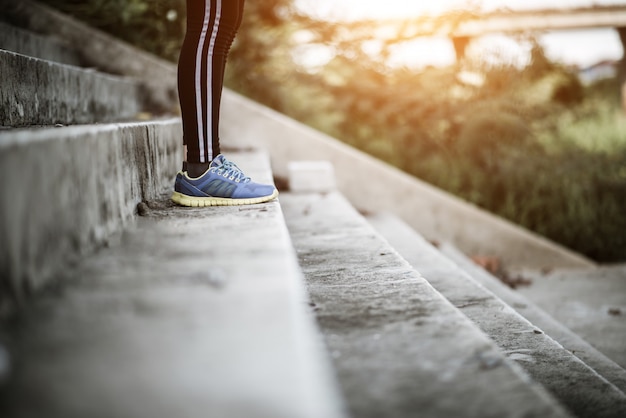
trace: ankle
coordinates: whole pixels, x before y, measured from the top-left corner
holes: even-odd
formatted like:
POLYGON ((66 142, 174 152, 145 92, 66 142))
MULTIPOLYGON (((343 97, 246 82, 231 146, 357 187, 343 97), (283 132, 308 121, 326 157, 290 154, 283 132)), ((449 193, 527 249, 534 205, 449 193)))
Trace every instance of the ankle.
POLYGON ((186 162, 186 165, 188 176, 194 178, 201 176, 203 174, 207 171, 209 167, 209 163, 196 163, 186 162))

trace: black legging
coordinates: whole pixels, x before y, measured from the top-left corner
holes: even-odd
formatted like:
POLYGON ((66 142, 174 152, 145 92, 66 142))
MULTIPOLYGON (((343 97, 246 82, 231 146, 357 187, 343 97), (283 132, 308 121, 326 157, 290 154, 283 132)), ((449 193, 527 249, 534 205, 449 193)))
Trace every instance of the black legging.
POLYGON ((178 62, 178 84, 183 126, 183 144, 187 146, 187 161, 191 163, 207 163, 220 153, 219 134, 219 125, 220 105, 226 60, 230 48, 242 19, 244 0, 187 0, 187 30, 178 62))

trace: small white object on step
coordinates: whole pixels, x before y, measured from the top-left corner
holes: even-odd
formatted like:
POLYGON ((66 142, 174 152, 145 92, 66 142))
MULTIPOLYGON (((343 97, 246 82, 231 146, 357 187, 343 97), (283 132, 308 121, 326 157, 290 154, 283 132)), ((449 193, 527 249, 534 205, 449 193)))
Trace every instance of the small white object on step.
POLYGON ((294 161, 288 163, 288 172, 289 188, 291 192, 298 193, 324 193, 336 190, 336 184, 333 165, 328 161, 294 161))

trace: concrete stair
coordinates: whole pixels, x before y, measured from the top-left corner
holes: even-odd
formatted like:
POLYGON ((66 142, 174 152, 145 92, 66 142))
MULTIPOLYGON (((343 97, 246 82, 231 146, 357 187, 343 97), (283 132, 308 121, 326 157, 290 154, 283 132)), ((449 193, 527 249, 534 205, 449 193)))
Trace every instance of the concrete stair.
POLYGON ((12 51, 23 55, 37 58, 58 63, 76 66, 82 66, 81 59, 76 50, 66 43, 49 36, 45 36, 20 28, 6 22, 0 21, 0 49, 7 51, 12 51))
MULTIPOLYGON (((6 23, 0 26, 1 41, 0 62, 3 73, 26 77, 3 84, 16 95, 7 98, 0 137, 0 172, 4 178, 0 208, 0 407, 1 417, 217 417, 221 418, 310 417, 620 417, 625 415, 624 370, 518 293, 508 294, 452 247, 435 248, 396 218, 369 219, 381 232, 356 211, 372 200, 374 210, 386 207, 369 195, 360 200, 333 189, 334 183, 360 196, 357 185, 400 182, 399 190, 381 190, 387 203, 405 201, 401 213, 417 212, 408 196, 419 192, 430 199, 427 214, 443 224, 443 213, 460 225, 473 220, 518 249, 530 242, 533 248, 515 260, 520 264, 545 251, 541 264, 558 258, 566 266, 588 267, 588 261, 499 221, 475 210, 232 92, 224 91, 224 150, 245 172, 261 182, 284 176, 305 157, 328 156, 335 165, 337 181, 326 171, 322 189, 315 170, 329 170, 330 163, 308 163, 298 182, 310 190, 282 192, 279 199, 262 205, 200 209, 173 206, 168 193, 182 159, 180 119, 174 116, 131 122, 132 113, 174 108, 175 68, 34 2, 0 0, 6 23), (96 105, 81 110, 82 100, 100 99, 97 88, 74 88, 83 81, 63 83, 67 79, 127 85, 131 96, 117 96, 135 107, 96 112, 96 105), (41 77, 49 77, 49 100, 39 100, 41 87, 23 95, 41 77), (68 113, 47 113, 54 105, 67 106, 68 113), (80 125, 83 112, 92 123, 80 125)), ((483 249, 478 241, 469 239, 467 246, 483 249)), ((447 237, 455 231, 433 228, 447 237)))
POLYGON ((527 271, 518 273, 533 280, 531 285, 522 287, 517 291, 535 303, 564 325, 585 339, 593 342, 597 349, 603 352, 622 367, 626 367, 626 302, 626 265, 609 265, 596 268, 578 269, 558 269, 548 272, 531 272, 527 271))
MULTIPOLYGON (((88 64, 81 59, 81 54, 67 41, 46 33, 39 33, 32 29, 15 26, 33 11, 24 10, 24 5, 29 6, 29 1, 16 10, 16 1, 9 5, 4 2, 5 9, 9 13, 3 14, 4 22, 0 22, 0 105, 4 110, 0 115, 1 126, 22 127, 59 124, 63 125, 127 121, 135 119, 139 112, 147 110, 148 102, 144 95, 140 80, 97 70, 81 65, 88 64)), ((89 45, 89 37, 81 42, 89 45)))
MULTIPOLYGON (((3 249, 0 259, 3 291, 0 295, 0 316, 6 315, 30 293, 47 286, 60 266, 74 262, 107 242, 109 236, 132 222, 138 202, 153 198, 171 184, 182 159, 180 120, 171 113, 158 118, 149 115, 157 109, 153 104, 167 96, 176 79, 172 65, 142 53, 49 8, 27 0, 19 2, 0 0, 2 11, 0 26, 0 170, 6 181, 1 185, 0 222, 3 249), (160 79, 161 87, 149 91, 146 75, 160 79), (126 71, 127 66, 143 66, 147 71, 126 71)), ((170 109, 176 108, 170 97, 170 109)))
POLYGON ((307 282, 307 286, 319 323, 335 365, 352 417, 458 417, 569 416, 543 388, 530 380, 518 366, 504 356, 496 346, 466 317, 439 293, 384 240, 380 237, 340 194, 282 194, 281 200, 290 232, 307 282))
MULTIPOLYGON (((4 333, 8 350, 15 354, 14 371, 3 390, 0 408, 4 417, 40 416, 55 417, 299 417, 345 417, 330 365, 308 310, 300 273, 278 201, 256 206, 195 209, 177 207, 169 201, 169 194, 147 202, 137 223, 124 231, 115 243, 57 275, 62 287, 41 293, 4 333)), ((233 154, 241 168, 263 182, 272 182, 268 161, 262 154, 233 154)))
MULTIPOLYGON (((622 329, 614 329, 610 332, 596 333, 594 338, 587 339, 595 344, 592 345, 575 332, 547 311, 554 302, 545 305, 546 310, 524 295, 528 292, 523 288, 514 290, 486 271, 453 246, 449 244, 442 244, 439 250, 466 271, 483 286, 491 291, 526 318, 545 332, 622 391, 626 394, 626 373, 621 362, 626 342, 626 332, 622 329), (595 346, 601 346, 605 351, 601 352, 595 346)), ((577 291, 576 298, 572 295, 560 294, 558 298, 569 298, 573 302, 588 298, 598 299, 598 295, 606 299, 623 297, 625 292, 624 285, 624 276, 621 275, 620 287, 612 287, 602 292, 595 283, 589 283, 584 295, 577 291)), ((599 328, 597 323, 589 324, 588 317, 586 330, 599 328)), ((541 289, 545 285, 536 280, 531 287, 541 289)), ((593 270, 595 275, 599 271, 605 271, 606 268, 598 267, 593 270)), ((604 316, 610 315, 606 311, 604 316)))
POLYGON ((79 125, 58 128, 44 127, 0 130, 0 172, 6 180, 0 187, 3 198, 0 202, 0 233, 3 251, 0 255, 0 272, 3 290, 0 294, 0 314, 7 314, 29 294, 38 291, 53 282, 55 272, 67 265, 75 262, 107 242, 111 236, 133 222, 138 203, 154 198, 173 183, 173 175, 179 167, 182 156, 179 143, 181 126, 179 119, 171 118, 155 121, 119 124, 79 125))
POLYGON ((0 120, 3 126, 21 127, 37 125, 73 124, 133 120, 142 108, 140 86, 132 80, 67 65, 52 62, 7 51, 0 50, 0 106, 5 109, 0 120))
MULTIPOLYGON (((176 67, 170 63, 136 49, 131 46, 40 3, 29 0, 0 0, 0 8, 3 12, 0 16, 0 21, 4 21, 6 25, 21 29, 29 39, 29 47, 20 46, 18 50, 8 50, 35 57, 50 60, 49 51, 69 48, 69 52, 53 55, 52 61, 56 62, 67 63, 65 55, 69 53, 75 57, 80 65, 88 69, 111 75, 130 77, 142 87, 142 103, 150 112, 169 113, 177 110, 176 67), (38 46, 44 44, 44 53, 38 46)), ((20 42, 6 41, 14 46, 20 42)))
MULTIPOLYGON (((506 354, 509 358, 517 361, 533 379, 540 383, 553 394, 570 410, 581 416, 599 416, 616 417, 626 414, 626 398, 621 388, 625 371, 613 363, 608 378, 617 377, 615 384, 609 381, 556 341, 542 329, 528 320, 500 298, 475 280, 468 270, 462 269, 396 217, 388 215, 379 215, 368 218, 375 227, 403 256, 414 267, 440 292, 486 333, 506 354)), ((594 363, 606 362, 606 358, 596 351, 587 349, 587 357, 596 356, 594 363)), ((528 307, 528 303, 517 301, 516 305, 528 307)))

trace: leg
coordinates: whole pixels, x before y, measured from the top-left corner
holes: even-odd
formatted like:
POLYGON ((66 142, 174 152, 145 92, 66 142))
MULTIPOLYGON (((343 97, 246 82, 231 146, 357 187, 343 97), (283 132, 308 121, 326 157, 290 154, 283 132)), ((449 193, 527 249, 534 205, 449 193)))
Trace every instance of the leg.
POLYGON ((244 0, 187 0, 187 31, 180 54, 178 66, 178 85, 183 124, 183 143, 187 149, 186 160, 200 170, 200 174, 206 170, 210 162, 220 153, 219 144, 219 126, 220 106, 225 66, 228 53, 242 19, 244 0))
POLYGON ((256 183, 248 177, 233 163, 220 154, 219 145, 219 121, 220 105, 226 59, 233 40, 241 22, 244 0, 187 0, 187 31, 179 59, 178 83, 183 125, 183 142, 187 150, 187 170, 177 173, 172 201, 184 206, 195 206, 241 205, 266 202, 275 198, 279 194, 274 186, 256 183))

